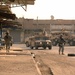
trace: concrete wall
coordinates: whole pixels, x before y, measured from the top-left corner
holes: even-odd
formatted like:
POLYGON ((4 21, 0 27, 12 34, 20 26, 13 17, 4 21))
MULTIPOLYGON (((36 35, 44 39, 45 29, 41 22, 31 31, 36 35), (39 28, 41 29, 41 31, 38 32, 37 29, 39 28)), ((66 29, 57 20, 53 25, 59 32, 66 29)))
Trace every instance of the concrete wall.
POLYGON ((10 34, 13 38, 13 42, 16 43, 21 43, 21 31, 19 30, 12 30, 11 29, 10 34))

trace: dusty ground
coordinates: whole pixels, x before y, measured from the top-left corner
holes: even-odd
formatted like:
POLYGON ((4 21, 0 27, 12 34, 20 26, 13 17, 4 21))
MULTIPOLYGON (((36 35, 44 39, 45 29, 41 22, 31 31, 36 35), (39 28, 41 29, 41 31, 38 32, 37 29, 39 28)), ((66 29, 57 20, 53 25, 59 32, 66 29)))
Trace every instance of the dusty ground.
POLYGON ((53 73, 53 75, 75 75, 75 57, 69 57, 65 55, 60 55, 56 53, 51 52, 53 51, 46 52, 48 51, 40 51, 36 54, 40 56, 41 61, 49 67, 50 67, 53 73))
MULTIPOLYGON (((18 48, 23 49, 25 49, 24 51, 25 52, 20 51, 16 53, 25 53, 25 55, 11 55, 13 54, 9 55, 4 54, 2 55, 4 56, 0 55, 0 75, 40 75, 37 70, 35 64, 39 65, 38 66, 40 71, 41 71, 42 75, 50 75, 50 70, 52 71, 53 75, 75 75, 75 57, 69 57, 66 55, 59 55, 57 50, 56 52, 56 48, 52 50, 31 50, 27 49, 29 50, 26 49, 25 48, 23 44, 21 47, 18 45, 18 48), (32 58, 32 57, 29 52, 29 51, 35 53, 35 58, 33 58, 32 58), (35 62, 34 64, 33 59, 35 60, 35 62)), ((12 47, 11 53, 12 52, 13 52, 12 50, 15 49, 16 45, 13 49, 12 47)), ((4 50, 3 52, 5 52, 4 50)))
MULTIPOLYGON (((0 75, 39 75, 33 61, 31 55, 26 53, 26 55, 5 55, 7 54, 3 55, 5 54, 0 55, 0 75)), ((26 52, 27 52, 27 51, 26 50, 26 52)))

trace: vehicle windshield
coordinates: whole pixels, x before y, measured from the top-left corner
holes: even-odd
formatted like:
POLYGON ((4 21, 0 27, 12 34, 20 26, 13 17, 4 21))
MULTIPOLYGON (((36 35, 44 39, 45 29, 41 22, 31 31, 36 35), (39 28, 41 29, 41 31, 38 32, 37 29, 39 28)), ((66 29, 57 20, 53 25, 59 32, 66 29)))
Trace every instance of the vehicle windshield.
POLYGON ((35 37, 36 40, 49 40, 49 37, 35 37))

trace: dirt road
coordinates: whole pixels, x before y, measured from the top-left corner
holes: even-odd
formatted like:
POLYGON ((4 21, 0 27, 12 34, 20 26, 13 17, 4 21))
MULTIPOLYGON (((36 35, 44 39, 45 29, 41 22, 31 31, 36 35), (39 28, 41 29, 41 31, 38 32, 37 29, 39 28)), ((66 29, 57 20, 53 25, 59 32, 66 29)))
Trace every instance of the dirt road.
POLYGON ((75 57, 68 57, 67 54, 70 53, 74 53, 75 51, 75 47, 65 47, 65 55, 59 55, 58 52, 58 47, 53 47, 52 50, 47 49, 45 50, 41 49, 35 50, 36 49, 32 50, 29 48, 28 48, 23 44, 17 44, 19 45, 14 45, 12 46, 9 54, 8 55, 3 53, 5 53, 5 50, 1 50, 0 53, 0 75, 75 75, 75 57), (36 67, 37 64, 38 70, 36 67), (38 71, 39 68, 40 74, 38 71), (16 51, 17 50, 19 51, 16 51))
MULTIPOLYGON (((66 47, 65 55, 60 55, 58 54, 58 50, 57 50, 58 48, 56 47, 56 48, 53 48, 53 50, 38 50, 38 51, 31 51, 34 52, 37 56, 39 56, 38 60, 40 62, 42 61, 43 63, 49 67, 50 67, 52 72, 53 72, 53 75, 75 75, 75 57, 69 57, 67 56, 67 53, 71 53, 67 51, 69 49, 69 50, 73 50, 74 48, 72 49, 72 47, 66 47), (39 60, 39 57, 41 60, 39 60)), ((72 52, 71 52, 72 53, 72 52)))

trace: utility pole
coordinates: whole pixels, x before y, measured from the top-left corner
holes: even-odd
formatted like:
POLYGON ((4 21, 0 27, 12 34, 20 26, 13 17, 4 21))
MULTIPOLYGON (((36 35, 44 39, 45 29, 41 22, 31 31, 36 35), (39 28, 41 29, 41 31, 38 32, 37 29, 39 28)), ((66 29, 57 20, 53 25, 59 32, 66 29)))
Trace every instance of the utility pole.
POLYGON ((37 30, 38 28, 38 15, 37 17, 37 30))
POLYGON ((50 35, 51 33, 51 21, 50 24, 50 28, 49 26, 50 30, 50 35))
POLYGON ((37 23, 36 30, 36 34, 38 31, 38 15, 37 17, 37 23))
POLYGON ((51 33, 51 23, 50 25, 50 35, 51 33))

